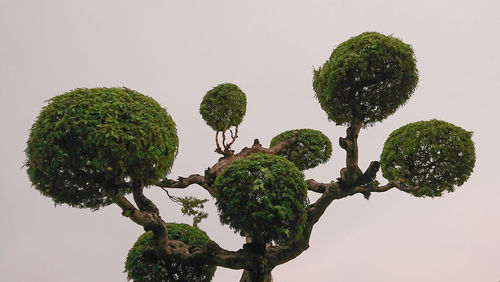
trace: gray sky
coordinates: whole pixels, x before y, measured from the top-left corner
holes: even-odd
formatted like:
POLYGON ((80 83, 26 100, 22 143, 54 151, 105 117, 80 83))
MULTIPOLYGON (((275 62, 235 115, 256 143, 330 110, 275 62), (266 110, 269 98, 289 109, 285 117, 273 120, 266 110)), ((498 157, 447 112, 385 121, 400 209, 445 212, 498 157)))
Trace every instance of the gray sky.
MULTIPOLYGON (((170 177, 202 172, 216 161, 214 133, 204 122, 198 112, 199 104, 206 91, 223 82, 235 82, 247 95, 248 107, 235 148, 251 145, 253 139, 258 137, 265 146, 278 132, 296 128, 313 128, 323 131, 334 143, 333 159, 328 163, 305 173, 307 177, 326 182, 337 178, 346 157, 336 141, 346 130, 329 122, 315 99, 311 84, 313 68, 322 65, 336 45, 364 31, 375 31, 396 36, 415 48, 421 82, 408 104, 386 120, 360 133, 360 165, 364 167, 379 157, 384 141, 390 132, 410 122, 435 118, 444 120, 474 132, 477 157, 476 167, 469 181, 455 192, 436 199, 419 199, 398 191, 375 194, 368 202, 359 195, 332 203, 314 229, 309 250, 294 260, 273 270, 275 281, 474 281, 499 281, 500 274, 500 191, 497 184, 499 151, 498 112, 500 81, 499 0, 347 1, 262 1, 74 0, 0 0, 0 130, 1 134, 0 205, 0 281, 124 281, 123 264, 127 251, 142 232, 141 228, 122 216, 118 207, 112 206, 93 212, 55 205, 32 188, 23 168, 24 150, 29 128, 47 99, 78 87, 125 86, 155 98, 171 114, 178 126, 181 148, 170 177)), ((206 209, 211 216, 200 224, 211 238, 228 249, 238 250, 244 240, 220 223, 212 200, 206 209)), ((146 192, 158 205, 165 220, 190 223, 192 219, 180 216, 180 209, 169 202, 162 191, 152 188, 146 192)), ((237 281, 241 272, 218 268, 214 281, 237 281)), ((172 194, 210 197, 199 186, 172 194)))

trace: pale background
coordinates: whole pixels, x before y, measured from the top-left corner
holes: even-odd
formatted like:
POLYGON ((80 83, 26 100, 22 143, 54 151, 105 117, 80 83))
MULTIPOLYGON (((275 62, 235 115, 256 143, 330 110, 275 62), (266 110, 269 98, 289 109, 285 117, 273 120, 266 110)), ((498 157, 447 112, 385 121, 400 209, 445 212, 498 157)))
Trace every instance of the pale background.
MULTIPOLYGON (((181 148, 170 177, 201 173, 216 161, 214 134, 197 113, 204 93, 219 83, 232 82, 240 86, 248 98, 247 114, 242 124, 235 149, 250 145, 258 137, 265 146, 278 132, 296 128, 321 129, 334 143, 333 160, 305 174, 325 182, 337 178, 346 154, 337 146, 337 138, 345 135, 345 128, 330 123, 316 101, 311 85, 313 68, 322 65, 336 45, 364 31, 376 31, 396 36, 415 47, 421 81, 409 103, 386 120, 360 133, 360 165, 364 168, 379 157, 384 141, 390 132, 409 122, 439 118, 473 131, 477 155, 476 167, 469 181, 455 192, 436 199, 419 199, 398 191, 375 194, 368 202, 360 195, 334 202, 314 229, 310 248, 295 260, 274 269, 275 282, 314 281, 500 281, 500 190, 498 186, 499 162, 500 16, 500 0, 352 1, 268 1, 70 0, 0 0, 0 133, 0 281, 126 281, 122 265, 128 250, 142 232, 141 228, 122 216, 118 207, 110 206, 96 212, 55 205, 31 187, 23 167, 25 142, 31 125, 47 99, 78 87, 125 86, 153 97, 172 115, 178 126, 181 148)), ((199 225, 217 242, 228 249, 237 250, 244 240, 219 223, 213 201, 206 206, 210 216, 199 225)), ((164 220, 190 223, 158 188, 151 188, 146 193, 159 205, 164 220)), ((238 281, 241 272, 218 268, 214 281, 238 281)), ((208 193, 194 185, 185 193, 209 198, 208 193)))

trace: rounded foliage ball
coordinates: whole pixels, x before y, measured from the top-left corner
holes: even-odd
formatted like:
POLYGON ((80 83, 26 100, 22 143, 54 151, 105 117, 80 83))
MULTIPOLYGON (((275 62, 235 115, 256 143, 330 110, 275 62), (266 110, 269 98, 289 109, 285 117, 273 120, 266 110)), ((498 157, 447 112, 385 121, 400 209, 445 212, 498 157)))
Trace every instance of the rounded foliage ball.
POLYGON ((307 189, 302 172, 291 162, 280 156, 258 153, 234 162, 228 166, 216 179, 214 186, 217 207, 219 212, 221 222, 240 232, 242 236, 250 236, 254 242, 265 243, 273 241, 278 243, 292 241, 299 238, 302 233, 306 218, 307 196, 307 189))
POLYGON ((177 152, 178 140, 175 123, 166 111, 153 99, 127 88, 96 88, 90 89, 80 88, 50 99, 48 104, 43 108, 31 129, 25 152, 27 156, 26 166, 29 177, 35 188, 44 195, 53 199, 56 204, 64 203, 75 207, 96 209, 111 203, 105 192, 118 191, 124 193, 130 192, 130 180, 148 185, 164 177, 170 170, 177 152))
MULTIPOLYGON (((177 281, 204 282, 211 281, 216 269, 216 265, 206 265, 196 261, 185 262, 173 257, 162 255, 156 250, 153 236, 153 232, 149 231, 139 237, 137 241, 129 252, 126 259, 125 266, 128 279, 137 282, 177 281)), ((169 240, 176 240, 181 241, 192 246, 201 246, 209 242, 209 238, 205 232, 195 227, 185 224, 167 223, 167 227, 169 240)))
POLYGON ((409 99, 415 89, 418 82, 418 74, 416 66, 416 60, 411 46, 394 37, 374 32, 365 32, 342 43, 335 48, 330 57, 323 66, 314 72, 313 86, 322 109, 327 113, 329 118, 338 125, 349 125, 355 122, 362 122, 364 126, 372 125, 376 122, 384 119, 393 113, 409 99))
POLYGON ((413 122, 392 132, 386 141, 381 156, 381 166, 384 178, 393 181, 400 181, 407 185, 421 187, 411 193, 416 196, 428 196, 432 197, 441 196, 443 191, 453 192, 456 186, 460 186, 468 179, 472 172, 475 164, 475 153, 474 144, 471 139, 472 133, 454 125, 440 120, 413 122))
POLYGON ((328 161, 332 153, 332 144, 328 137, 320 131, 311 129, 297 129, 283 132, 276 136, 271 141, 270 146, 274 146, 283 141, 299 137, 298 141, 278 153, 278 155, 284 156, 287 159, 295 164, 300 170, 304 170, 315 167, 320 164, 328 161))
POLYGON ((237 85, 230 83, 225 83, 217 86, 207 92, 202 101, 200 107, 200 113, 208 125, 217 131, 223 131, 227 129, 231 126, 238 126, 242 121, 246 111, 246 95, 237 85))

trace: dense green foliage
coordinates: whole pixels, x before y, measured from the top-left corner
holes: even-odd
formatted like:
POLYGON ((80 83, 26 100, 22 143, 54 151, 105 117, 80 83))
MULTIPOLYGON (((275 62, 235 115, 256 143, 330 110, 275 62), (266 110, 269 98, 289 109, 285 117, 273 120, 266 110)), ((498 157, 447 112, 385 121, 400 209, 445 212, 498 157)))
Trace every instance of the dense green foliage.
POLYGON ((271 242, 285 242, 294 240, 300 237, 306 218, 307 190, 303 175, 293 163, 280 156, 257 153, 237 161, 228 166, 216 180, 214 186, 216 200, 221 222, 240 232, 244 236, 248 235, 256 242, 262 243, 271 242))
POLYGON ((283 132, 276 136, 271 141, 270 146, 273 146, 283 141, 294 138, 298 136, 299 140, 292 145, 279 152, 278 154, 286 158, 297 166, 300 170, 304 170, 315 167, 320 164, 328 161, 332 153, 332 144, 328 137, 318 130, 308 129, 299 129, 295 130, 291 130, 283 132))
POLYGON ((217 131, 223 131, 227 129, 231 126, 238 126, 242 121, 246 111, 246 95, 237 85, 230 83, 224 83, 226 84, 221 84, 208 91, 204 97, 200 106, 200 113, 208 125, 217 131))
POLYGON ((372 125, 376 122, 384 119, 390 115, 406 102, 413 92, 418 82, 418 73, 416 67, 416 62, 412 47, 393 37, 374 32, 365 32, 342 43, 335 48, 327 62, 314 73, 313 86, 322 109, 327 112, 329 119, 340 125, 348 125, 359 120, 365 126, 372 125))
POLYGON ((406 125, 392 132, 385 143, 381 158, 381 166, 384 177, 390 180, 397 180, 412 186, 421 186, 417 191, 411 193, 416 196, 440 196, 443 191, 454 191, 455 186, 460 186, 468 179, 472 172, 475 162, 475 154, 474 145, 471 139, 472 133, 446 122, 437 120, 416 122, 406 125))
MULTIPOLYGON (((155 250, 153 236, 153 232, 149 231, 139 237, 137 241, 129 252, 126 259, 125 266, 125 270, 129 279, 138 282, 181 281, 200 282, 211 281, 215 271, 216 266, 205 265, 195 261, 186 262, 170 257, 159 256, 155 250)), ((186 224, 168 223, 167 227, 169 239, 181 241, 192 246, 202 246, 208 242, 209 238, 205 232, 195 227, 190 226, 186 224)))
POLYGON ((110 203, 104 192, 114 191, 130 192, 126 181, 133 181, 149 185, 164 177, 170 170, 177 152, 178 140, 175 124, 167 112, 154 100, 135 91, 124 88, 103 88, 85 89, 81 88, 52 98, 42 110, 32 128, 26 149, 27 159, 26 166, 31 181, 36 189, 44 195, 53 199, 57 204, 64 203, 74 207, 95 209, 110 203))

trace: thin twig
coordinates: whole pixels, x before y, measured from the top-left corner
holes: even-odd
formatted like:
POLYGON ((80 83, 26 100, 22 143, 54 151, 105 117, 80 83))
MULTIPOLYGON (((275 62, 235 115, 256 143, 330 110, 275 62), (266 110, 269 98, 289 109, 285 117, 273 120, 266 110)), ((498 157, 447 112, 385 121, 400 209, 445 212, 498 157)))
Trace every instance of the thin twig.
POLYGON ((229 128, 231 135, 232 141, 227 145, 227 149, 231 149, 230 148, 235 141, 238 137, 238 126, 235 126, 235 132, 233 136, 233 131, 230 129, 229 128))
POLYGON ((223 133, 222 139, 223 137, 222 145, 223 143, 224 151, 228 150, 227 149, 226 140, 226 135, 225 135, 227 130, 229 127, 229 125, 227 125, 224 129, 222 135, 223 133))
POLYGON ((167 195, 170 199, 171 200, 174 202, 179 203, 177 204, 182 205, 182 202, 179 197, 173 196, 170 195, 167 189, 166 189, 162 187, 160 187, 167 195))

